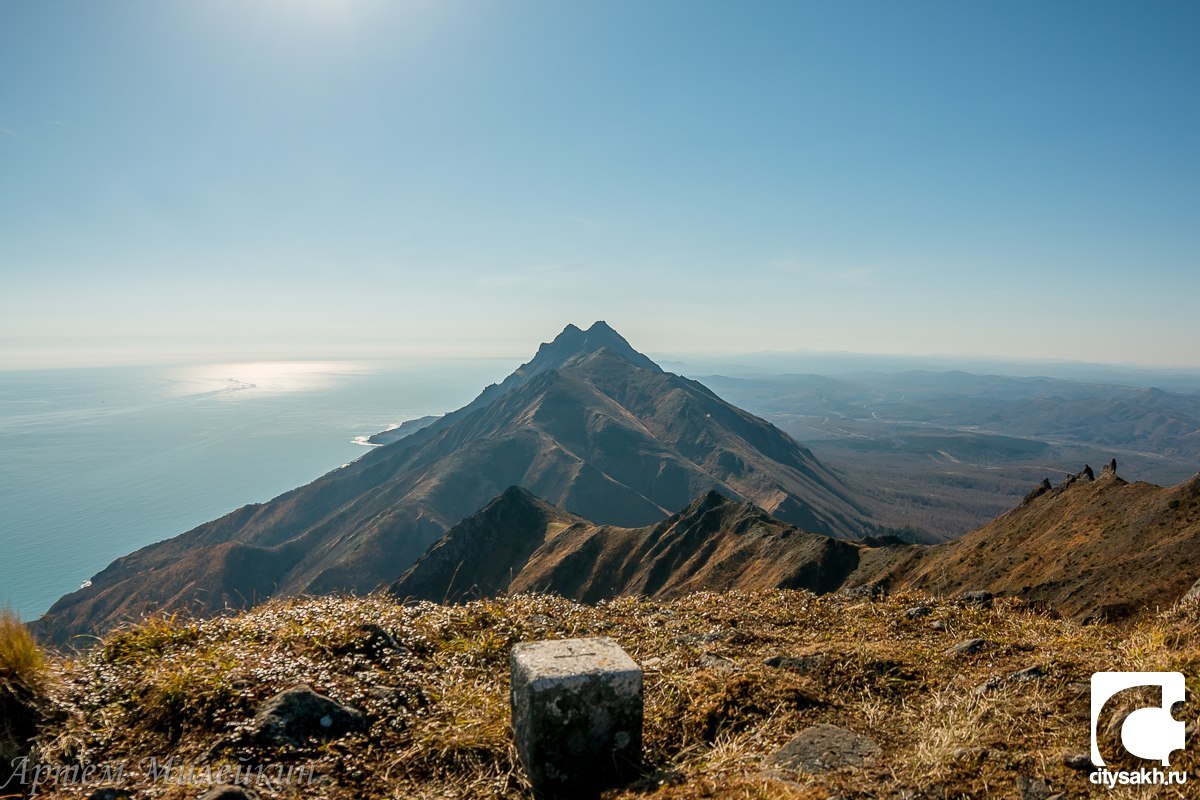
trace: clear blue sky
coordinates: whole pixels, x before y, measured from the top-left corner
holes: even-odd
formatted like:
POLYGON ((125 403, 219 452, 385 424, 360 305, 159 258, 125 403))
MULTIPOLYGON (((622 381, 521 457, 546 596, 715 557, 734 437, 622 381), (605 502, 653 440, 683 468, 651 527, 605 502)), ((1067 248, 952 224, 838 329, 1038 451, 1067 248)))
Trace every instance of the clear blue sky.
POLYGON ((1200 365, 1200 4, 1180 2, 567 2, 415 0, 0 1, 0 366, 141 360, 212 354, 269 357, 427 353, 524 354, 565 325, 605 318, 642 349, 656 351, 837 350, 990 355, 1200 365))

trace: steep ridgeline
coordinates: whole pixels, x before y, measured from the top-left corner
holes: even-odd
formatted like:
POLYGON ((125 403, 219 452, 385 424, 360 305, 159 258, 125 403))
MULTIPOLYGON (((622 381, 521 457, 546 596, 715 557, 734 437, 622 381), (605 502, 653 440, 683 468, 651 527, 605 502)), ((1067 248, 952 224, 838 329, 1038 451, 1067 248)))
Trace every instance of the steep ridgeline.
POLYGON ((560 510, 515 486, 446 534, 390 588, 395 596, 444 602, 520 592, 550 592, 587 603, 628 594, 666 600, 689 592, 802 588, 820 593, 848 589, 920 590, 949 597, 978 588, 1043 604, 1079 620, 1119 620, 1172 605, 1189 591, 1200 596, 1200 476, 1167 490, 1147 483, 1128 483, 1115 474, 1115 463, 1096 476, 1088 468, 1052 487, 1044 483, 1016 508, 957 541, 939 545, 912 545, 886 538, 847 542, 801 531, 748 504, 709 492, 658 524, 636 528, 597 525, 560 510))
POLYGON ((453 527, 390 588, 400 598, 453 601, 518 592, 549 592, 589 603, 626 594, 665 599, 693 592, 801 588, 821 593, 837 590, 857 567, 864 545, 806 532, 770 516, 754 506, 729 499, 712 490, 658 524, 637 528, 597 525, 557 509, 520 488, 514 486, 476 514, 453 527))
POLYGON ((1200 474, 1175 487, 1163 488, 1144 482, 1129 483, 1117 475, 1115 460, 1095 476, 1090 467, 1052 487, 1048 480, 1028 495, 1020 505, 986 525, 950 543, 928 547, 897 547, 873 562, 855 580, 881 582, 892 587, 911 587, 945 595, 980 588, 1043 603, 1077 619, 1122 619, 1147 609, 1171 606, 1200 578, 1200 474))
POLYGON ((487 387, 475 401, 302 487, 264 503, 247 506, 186 533, 120 558, 92 579, 91 585, 59 600, 37 625, 43 637, 61 642, 152 611, 184 609, 200 614, 252 606, 272 596, 339 591, 366 592, 395 581, 443 533, 513 484, 522 486, 557 506, 602 524, 636 526, 652 524, 711 488, 752 503, 799 528, 842 538, 856 538, 876 531, 850 490, 809 452, 772 425, 725 402, 699 383, 663 371, 601 321, 585 332, 572 325, 500 384, 487 387))

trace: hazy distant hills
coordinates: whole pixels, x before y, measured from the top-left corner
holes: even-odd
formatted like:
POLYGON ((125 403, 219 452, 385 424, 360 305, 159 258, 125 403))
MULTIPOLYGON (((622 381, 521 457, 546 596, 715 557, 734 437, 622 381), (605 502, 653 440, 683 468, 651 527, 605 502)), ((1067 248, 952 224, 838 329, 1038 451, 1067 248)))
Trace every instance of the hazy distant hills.
POLYGON ((1173 393, 1154 388, 1077 382, 1045 378, 1024 378, 954 372, 909 371, 891 374, 875 373, 837 377, 790 375, 751 378, 705 377, 705 383, 737 403, 750 406, 760 413, 871 420, 894 424, 916 424, 1036 439, 1044 442, 1096 446, 1117 450, 1146 451, 1168 459, 1200 460, 1200 394, 1173 393))
POLYGON ((886 539, 846 542, 799 530, 746 503, 709 492, 660 523, 638 528, 598 525, 565 512, 514 486, 479 512, 451 529, 391 587, 402 598, 454 601, 518 592, 549 592, 589 603, 629 594, 665 600, 692 592, 804 588, 820 593, 848 589, 897 591, 910 588, 950 596, 979 588, 1040 603, 1079 619, 1122 619, 1143 610, 1172 605, 1200 578, 1200 475, 1172 489, 1125 481, 1108 468, 1093 480, 1087 471, 1066 479, 1054 488, 1044 483, 1021 504, 975 532, 945 545, 914 545, 886 539))
POLYGON ((341 591, 366 592, 394 581, 441 535, 512 485, 522 486, 555 505, 605 525, 642 526, 657 522, 711 488, 753 504, 802 529, 850 539, 878 531, 863 506, 837 476, 780 429, 722 400, 702 384, 663 371, 602 322, 585 331, 571 325, 502 383, 488 387, 471 404, 308 484, 262 504, 250 505, 181 535, 120 558, 92 579, 91 585, 59 600, 39 623, 42 634, 60 641, 149 611, 181 608, 209 614, 225 607, 249 607, 273 595, 341 591))
POLYGON ((877 519, 895 525, 908 524, 945 538, 962 535, 1009 509, 1044 475, 1059 480, 1086 463, 1103 463, 1116 454, 1127 472, 1164 486, 1188 479, 1200 463, 1200 394, 1092 382, 914 370, 900 373, 863 372, 833 377, 803 374, 738 377, 709 376, 701 379, 732 402, 761 415, 806 444, 817 457, 850 475, 877 519))

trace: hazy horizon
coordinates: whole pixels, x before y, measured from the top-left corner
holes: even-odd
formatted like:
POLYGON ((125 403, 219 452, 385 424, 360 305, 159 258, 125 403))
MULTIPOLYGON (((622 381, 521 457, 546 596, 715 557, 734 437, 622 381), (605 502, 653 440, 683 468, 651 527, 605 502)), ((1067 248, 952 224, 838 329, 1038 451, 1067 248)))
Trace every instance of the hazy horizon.
POLYGON ((345 357, 525 357, 567 324, 606 319, 642 352, 738 355, 763 351, 847 352, 908 357, 1200 367, 1200 151, 1196 149, 1200 55, 1192 40, 1200 9, 1185 3, 820 3, 446 2, 362 0, 273 0, 158 3, 41 0, 0 6, 0 369, 80 365, 345 357))

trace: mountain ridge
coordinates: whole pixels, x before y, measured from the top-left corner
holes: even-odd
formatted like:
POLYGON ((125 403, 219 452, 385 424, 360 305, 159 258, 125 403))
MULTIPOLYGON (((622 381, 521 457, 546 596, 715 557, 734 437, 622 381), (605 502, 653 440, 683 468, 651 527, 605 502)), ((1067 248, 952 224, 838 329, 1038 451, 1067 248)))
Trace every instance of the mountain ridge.
POLYGON ((485 546, 495 503, 451 529, 390 588, 396 597, 445 601, 519 593, 550 593, 588 604, 630 595, 662 601, 695 591, 726 592, 802 589, 823 593, 847 590, 868 596, 887 591, 916 591, 951 597, 982 589, 1046 607, 1080 621, 1119 620, 1174 603, 1200 582, 1200 474, 1174 488, 1127 482, 1116 474, 1115 460, 1096 476, 1089 466, 1052 488, 1043 483, 1022 502, 989 524, 953 542, 934 545, 909 544, 885 537, 849 542, 803 531, 774 518, 761 509, 710 490, 659 523, 637 528, 600 525, 569 515, 522 490, 509 489, 503 497, 537 509, 537 522, 527 527, 508 527, 502 535, 523 542, 521 561, 499 565, 485 546), (475 577, 481 571, 508 579, 483 581, 475 577))
POLYGON ((340 592, 366 593, 395 580, 451 527, 472 514, 513 484, 524 486, 555 505, 608 525, 640 526, 656 522, 710 488, 757 504, 801 527, 850 539, 880 532, 843 480, 775 426, 727 403, 701 384, 661 370, 603 322, 583 331, 572 325, 502 382, 487 388, 471 403, 394 442, 371 449, 358 460, 264 503, 251 505, 118 559, 92 578, 92 584, 60 599, 36 625, 43 637, 60 643, 151 612, 184 610, 201 615, 251 607, 269 597, 340 592))
POLYGON ((745 502, 736 501, 710 489, 679 511, 652 525, 635 528, 599 525, 560 510, 518 487, 511 487, 482 510, 454 526, 389 589, 395 596, 447 602, 517 592, 548 592, 584 602, 595 602, 629 594, 663 600, 696 591, 749 591, 804 588, 821 594, 838 589, 858 566, 862 545, 800 530, 745 502), (498 562, 500 556, 516 549, 520 556, 508 562, 498 562))

